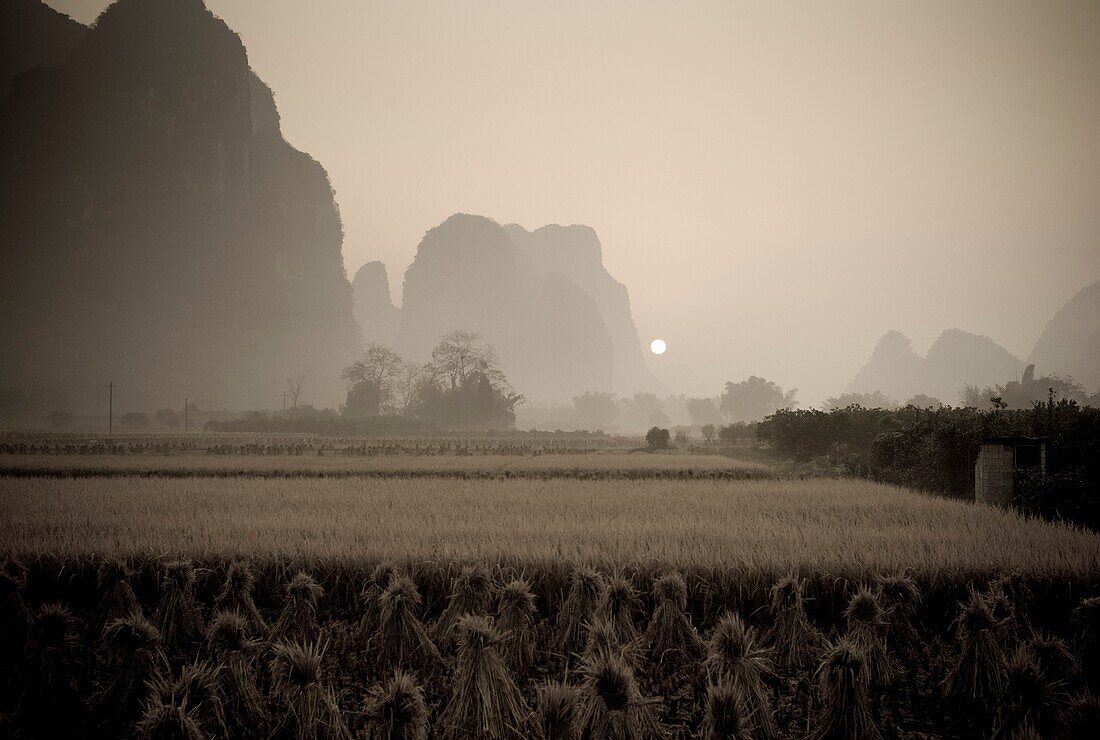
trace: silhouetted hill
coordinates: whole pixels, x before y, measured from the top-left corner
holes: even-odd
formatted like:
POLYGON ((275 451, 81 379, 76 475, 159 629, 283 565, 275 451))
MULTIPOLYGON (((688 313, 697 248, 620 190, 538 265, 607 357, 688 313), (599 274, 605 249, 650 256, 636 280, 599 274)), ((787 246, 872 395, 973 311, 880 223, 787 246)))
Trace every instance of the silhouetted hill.
POLYGON ((509 224, 505 229, 512 241, 532 260, 540 272, 560 274, 592 297, 609 333, 613 349, 612 388, 621 393, 653 388, 654 382, 645 365, 638 333, 633 320, 627 288, 608 273, 602 261, 602 248, 596 233, 591 227, 580 225, 562 226, 554 224, 528 231, 518 224, 509 224))
POLYGON ((898 331, 890 331, 879 340, 868 362, 859 372, 847 389, 849 393, 871 393, 879 391, 900 404, 919 393, 937 398, 948 404, 958 404, 963 387, 968 384, 983 387, 1017 377, 1023 366, 1020 360, 987 337, 952 329, 942 333, 931 346, 926 357, 922 358, 912 350, 910 340, 898 331))
POLYGON ((0 4, 0 107, 10 93, 13 80, 20 74, 38 67, 59 65, 63 63, 84 34, 86 27, 65 15, 54 10, 39 0, 3 0, 0 4))
POLYGON ((404 278, 399 349, 408 359, 427 360, 434 345, 445 333, 457 328, 475 331, 496 347, 504 369, 516 389, 535 400, 567 399, 586 389, 611 390, 614 386, 615 349, 597 298, 579 283, 591 284, 595 281, 585 274, 594 267, 603 270, 599 260, 574 268, 572 276, 567 269, 551 270, 514 242, 507 230, 488 218, 458 213, 426 234, 404 278))
POLYGON ((1100 390, 1100 281, 1082 289, 1049 321, 1028 358, 1028 363, 1036 365, 1039 373, 1069 376, 1093 392, 1100 390))
POLYGON ((359 342, 341 255, 342 229, 328 178, 320 164, 282 140, 272 93, 250 70, 242 41, 199 0, 118 0, 84 34, 63 65, 35 70, 20 77, 0 120, 0 230, 5 268, 0 284, 4 345, 20 349, 3 367, 6 406, 100 408, 103 384, 114 379, 122 408, 179 405, 185 396, 206 407, 275 407, 288 375, 306 376, 302 401, 336 401, 341 367, 357 354, 359 342))
POLYGON ((400 329, 400 310, 392 304, 388 275, 384 264, 378 261, 372 261, 363 265, 356 274, 352 283, 354 299, 354 312, 364 343, 376 342, 392 347, 396 343, 400 329))

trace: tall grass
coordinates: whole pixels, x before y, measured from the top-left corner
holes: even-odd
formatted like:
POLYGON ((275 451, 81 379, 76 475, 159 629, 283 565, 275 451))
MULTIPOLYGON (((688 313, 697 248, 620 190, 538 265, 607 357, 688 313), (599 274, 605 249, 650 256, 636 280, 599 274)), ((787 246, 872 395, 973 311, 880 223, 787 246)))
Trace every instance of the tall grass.
POLYGON ((161 635, 158 629, 142 615, 140 609, 123 618, 117 618, 106 626, 101 639, 102 651, 104 658, 104 683, 97 699, 99 720, 106 725, 116 724, 121 731, 142 716, 149 685, 159 675, 167 671, 169 663, 163 649, 161 635))
POLYGON ((260 647, 260 641, 250 636, 250 623, 237 611, 218 611, 207 629, 207 648, 220 668, 219 674, 220 694, 225 704, 225 714, 229 733, 236 736, 261 730, 267 725, 268 712, 256 671, 256 662, 260 647))
POLYGON ((464 561, 514 559, 624 565, 657 562, 681 568, 736 566, 741 578, 795 568, 850 579, 904 570, 923 583, 948 571, 975 574, 1014 570, 1035 577, 1090 583, 1100 574, 1100 536, 1064 526, 1022 518, 1009 511, 932 497, 864 481, 836 480, 704 482, 372 480, 359 483, 319 480, 204 480, 130 479, 90 480, 0 479, 0 541, 8 557, 50 552, 56 556, 231 558, 236 557, 371 562, 460 556, 464 561))
POLYGON ((534 595, 529 582, 523 579, 514 579, 499 587, 497 594, 497 608, 495 625, 504 635, 502 649, 506 663, 515 676, 525 675, 534 660, 535 648, 533 630, 534 620, 537 614, 534 595))
POLYGON ((459 621, 466 615, 484 616, 488 614, 491 601, 491 580, 488 570, 482 564, 473 564, 464 567, 454 580, 446 607, 434 627, 435 638, 440 645, 451 646, 455 643, 459 621))
POLYGON ((228 566, 222 588, 214 603, 215 610, 239 612, 248 622, 251 628, 258 634, 265 632, 267 627, 254 602, 253 593, 255 585, 255 576, 249 561, 235 560, 228 566))
POLYGON ((641 641, 651 660, 660 665, 666 663, 674 667, 695 663, 702 657, 704 650, 703 642, 685 611, 687 604, 687 587, 681 574, 675 572, 661 575, 654 579, 652 589, 655 609, 641 641))
POLYGON ((631 667, 615 655, 600 653, 583 663, 582 706, 580 722, 582 737, 603 738, 610 740, 647 740, 661 735, 661 728, 653 709, 653 703, 643 698, 631 667))

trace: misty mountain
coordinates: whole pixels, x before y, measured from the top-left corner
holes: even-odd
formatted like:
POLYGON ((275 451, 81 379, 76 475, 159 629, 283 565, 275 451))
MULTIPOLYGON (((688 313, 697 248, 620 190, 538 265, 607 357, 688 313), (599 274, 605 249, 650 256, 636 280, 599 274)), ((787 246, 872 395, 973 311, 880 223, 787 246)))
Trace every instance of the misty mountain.
POLYGON ((1017 377, 1024 366, 1019 359, 987 337, 953 329, 944 332, 937 338, 923 358, 913 351, 909 338, 897 331, 889 331, 879 340, 870 358, 846 389, 848 393, 869 394, 879 390, 888 397, 902 403, 919 393, 931 396, 950 404, 957 404, 964 386, 969 384, 983 387, 1017 377))
POLYGON ((34 68, 62 64, 84 35, 85 26, 54 10, 38 0, 5 0, 0 5, 0 107, 10 94, 12 81, 18 76, 34 68))
POLYGON ((603 264, 602 248, 596 233, 591 227, 580 225, 548 225, 530 232, 517 224, 508 224, 505 229, 514 244, 523 251, 541 272, 561 275, 592 297, 611 338, 613 353, 612 387, 621 393, 650 388, 654 382, 646 367, 636 326, 633 320, 627 288, 610 275, 603 264))
POLYGON ((356 274, 352 282, 354 305, 354 314, 362 336, 366 342, 375 342, 392 347, 397 341, 400 329, 400 310, 392 304, 387 271, 385 265, 377 260, 363 265, 356 274))
MULTIPOLYGON (((342 227, 327 175, 320 164, 284 141, 272 92, 252 73, 241 39, 198 0, 120 0, 106 10, 57 66, 32 68, 16 78, 0 119, 0 235, 5 269, 0 280, 0 323, 5 348, 17 348, 2 368, 6 411, 52 408, 100 409, 104 386, 111 379, 121 387, 116 399, 123 408, 181 404, 184 396, 205 407, 276 407, 287 376, 305 375, 303 401, 333 402, 338 396, 340 368, 356 356, 359 344, 341 253, 342 227)), ((22 36, 51 35, 51 48, 61 48, 72 26, 43 20, 51 15, 24 13, 17 19, 27 27, 4 31, 22 36)))
POLYGON ((1028 358, 1028 364, 1035 364, 1040 372, 1053 375, 1070 376, 1091 391, 1100 390, 1100 281, 1082 289, 1049 321, 1028 358))
POLYGON ((365 265, 356 278, 356 311, 365 341, 386 342, 393 311, 400 314, 398 337, 392 344, 407 358, 423 363, 443 334, 457 328, 475 331, 496 348, 504 371, 517 389, 533 401, 564 400, 586 390, 625 392, 653 385, 644 363, 625 287, 610 276, 602 264, 602 250, 594 230, 583 226, 549 226, 530 232, 515 224, 504 227, 483 216, 456 214, 426 233, 404 278, 402 308, 396 310, 390 302, 384 269, 378 262, 365 265))

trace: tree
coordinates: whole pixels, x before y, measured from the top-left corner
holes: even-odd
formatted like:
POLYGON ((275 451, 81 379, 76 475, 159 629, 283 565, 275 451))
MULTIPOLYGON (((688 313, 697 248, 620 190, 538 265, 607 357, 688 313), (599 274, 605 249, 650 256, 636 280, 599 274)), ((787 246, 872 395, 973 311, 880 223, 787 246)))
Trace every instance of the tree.
POLYGON ((297 408, 299 399, 304 382, 304 375, 299 375, 293 377, 287 378, 287 387, 286 391, 292 400, 292 408, 297 408))
POLYGON ((701 427, 701 432, 707 445, 711 445, 714 444, 716 433, 716 428, 714 424, 706 424, 701 427))
POLYGON ((183 418, 182 413, 174 409, 159 409, 154 414, 154 421, 159 425, 170 428, 177 428, 183 426, 183 418))
POLYGON ((432 351, 432 367, 448 380, 452 391, 457 390, 460 383, 476 370, 484 374, 495 382, 506 382, 502 373, 493 347, 489 345, 479 346, 480 334, 459 330, 455 330, 446 335, 432 351))
POLYGON ((722 423, 722 416, 715 402, 715 399, 709 398, 690 398, 685 401, 685 405, 692 425, 702 427, 708 425, 717 425, 722 423))
POLYGON ((123 428, 134 429, 143 429, 149 426, 149 420, 147 415, 142 412, 128 412, 121 415, 120 419, 120 423, 123 428))
POLYGON ((668 417, 664 414, 661 402, 655 394, 638 392, 629 398, 622 399, 621 404, 622 426, 631 430, 639 430, 668 423, 668 417))
POLYGON ((671 437, 668 429, 664 429, 654 426, 646 433, 646 443, 648 448, 653 449, 668 449, 670 445, 671 437))
POLYGON ((844 393, 839 396, 826 399, 823 408, 827 410, 841 409, 853 406, 858 406, 869 409, 878 408, 890 410, 897 408, 897 403, 878 390, 873 393, 844 393))
POLYGON ((595 391, 589 391, 573 398, 577 424, 589 429, 601 429, 610 426, 619 414, 619 410, 614 394, 595 391))
POLYGON ((943 402, 937 398, 929 396, 925 394, 917 394, 904 403, 907 406, 913 406, 917 408, 934 408, 943 406, 943 402))
POLYGON ((797 388, 786 392, 776 384, 757 376, 750 376, 748 379, 739 383, 727 382, 720 400, 720 409, 723 415, 732 422, 748 422, 761 420, 780 409, 792 408, 798 404, 795 400, 797 388))
POLYGON ((477 429, 512 428, 515 423, 515 407, 524 397, 514 391, 499 366, 495 352, 491 346, 479 344, 480 335, 457 330, 445 336, 432 352, 433 361, 423 371, 423 376, 415 383, 417 390, 409 411, 422 420, 449 429, 477 429))
POLYGON ((399 398, 401 413, 407 415, 415 402, 422 385, 427 382, 431 382, 431 365, 422 366, 412 362, 406 362, 402 366, 397 388, 400 398, 399 398))
POLYGON ((370 343, 365 348, 363 358, 344 369, 341 376, 348 384, 348 396, 345 406, 345 412, 352 416, 360 417, 380 415, 390 410, 395 396, 395 391, 405 369, 405 364, 398 353, 386 346, 376 343, 370 343))

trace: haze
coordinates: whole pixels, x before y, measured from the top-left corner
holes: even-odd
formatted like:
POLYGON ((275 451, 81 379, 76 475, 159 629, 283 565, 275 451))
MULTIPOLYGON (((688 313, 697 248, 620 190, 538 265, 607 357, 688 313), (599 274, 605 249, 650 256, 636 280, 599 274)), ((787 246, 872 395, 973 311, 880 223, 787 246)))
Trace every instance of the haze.
MULTIPOLYGON (((654 373, 675 392, 715 396, 724 381, 758 373, 798 392, 804 406, 842 391, 885 330, 898 329, 913 337, 919 352, 946 327, 986 334, 1019 356, 1026 357, 1048 318, 1076 292, 1100 276, 1100 5, 1094 2, 855 2, 835 3, 625 2, 416 2, 207 0, 245 42, 253 68, 275 91, 286 139, 319 160, 330 173, 345 227, 344 259, 349 274, 374 258, 387 263, 394 294, 424 232, 458 211, 534 226, 585 223, 599 232, 609 272, 628 286, 642 343, 664 337, 669 352, 647 360, 654 373)), ((107 3, 53 0, 51 6, 90 23, 107 3)))

